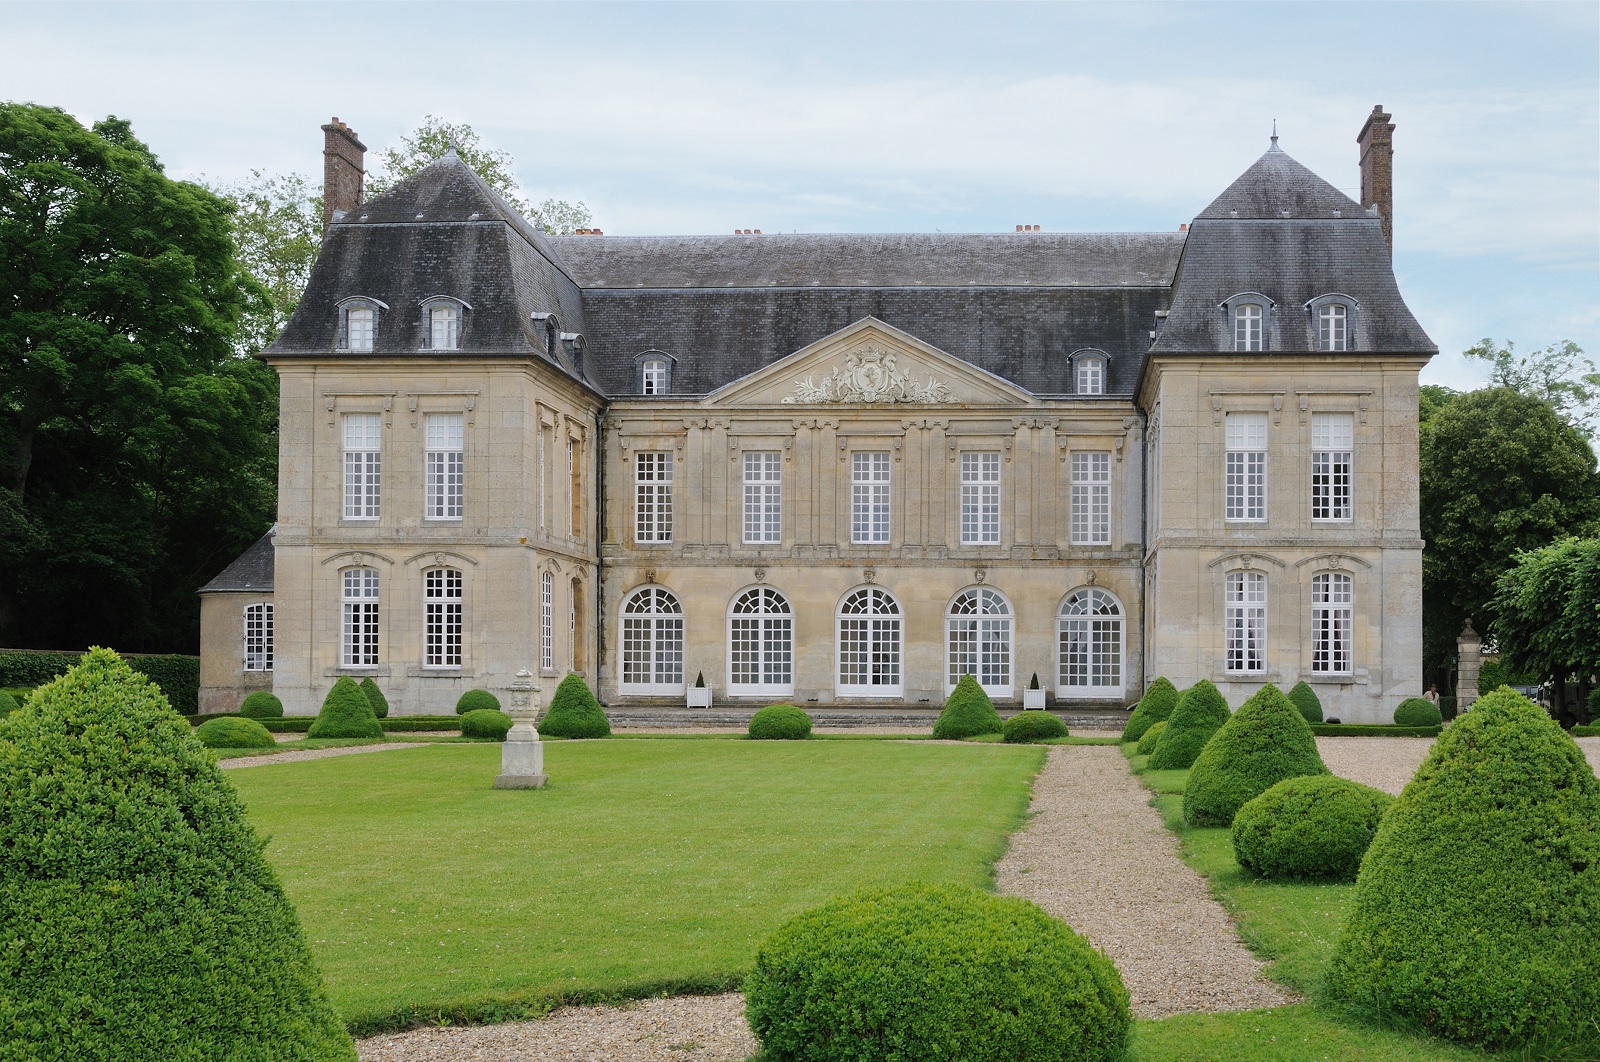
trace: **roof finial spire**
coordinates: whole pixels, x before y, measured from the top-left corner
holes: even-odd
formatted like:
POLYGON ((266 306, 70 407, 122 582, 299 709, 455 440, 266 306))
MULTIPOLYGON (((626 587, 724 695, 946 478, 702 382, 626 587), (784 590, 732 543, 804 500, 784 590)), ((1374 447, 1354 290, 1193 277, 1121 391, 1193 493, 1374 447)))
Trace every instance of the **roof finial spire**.
POLYGON ((1276 117, 1272 121, 1272 127, 1271 144, 1273 148, 1277 148, 1278 136, 1276 126, 1276 117))
POLYGON ((448 134, 448 141, 447 156, 458 156, 458 147, 454 131, 452 129, 448 134))

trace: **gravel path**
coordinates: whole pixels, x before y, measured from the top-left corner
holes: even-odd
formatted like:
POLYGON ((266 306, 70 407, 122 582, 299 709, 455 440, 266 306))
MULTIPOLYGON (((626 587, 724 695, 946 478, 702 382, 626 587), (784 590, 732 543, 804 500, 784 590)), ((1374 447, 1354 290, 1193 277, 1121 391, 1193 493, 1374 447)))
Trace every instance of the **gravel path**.
MULTIPOLYGON (((1434 741, 1420 738, 1385 738, 1329 737, 1317 737, 1318 748, 1324 761, 1334 774, 1398 795, 1410 780, 1432 746, 1434 741)), ((1600 773, 1600 738, 1576 738, 1591 765, 1600 773)))
POLYGON ((1112 958, 1130 992, 1135 1016, 1151 1018, 1186 1012, 1210 1012, 1272 1007, 1294 1001, 1292 996, 1263 976, 1262 965, 1241 942, 1230 916, 1212 896, 1204 878, 1181 862, 1177 843, 1118 748, 1056 746, 1033 786, 1032 818, 997 865, 999 891, 1028 898, 1072 926, 1112 958))
POLYGON ((252 767, 348 755, 389 751, 399 749, 427 747, 432 743, 416 742, 395 742, 391 743, 291 751, 259 756, 236 757, 219 761, 219 767, 226 769, 252 767))

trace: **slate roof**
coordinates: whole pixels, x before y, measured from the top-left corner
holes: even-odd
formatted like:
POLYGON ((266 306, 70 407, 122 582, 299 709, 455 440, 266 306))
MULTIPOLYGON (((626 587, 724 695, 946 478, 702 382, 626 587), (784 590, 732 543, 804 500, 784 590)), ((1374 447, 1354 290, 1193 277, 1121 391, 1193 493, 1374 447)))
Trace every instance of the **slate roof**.
POLYGON ((275 559, 273 540, 276 530, 274 526, 214 578, 202 587, 199 592, 271 592, 274 587, 275 559))
POLYGON ((1197 219, 1252 219, 1356 217, 1367 214, 1359 204, 1284 152, 1277 144, 1275 135, 1271 148, 1198 215, 1197 219))

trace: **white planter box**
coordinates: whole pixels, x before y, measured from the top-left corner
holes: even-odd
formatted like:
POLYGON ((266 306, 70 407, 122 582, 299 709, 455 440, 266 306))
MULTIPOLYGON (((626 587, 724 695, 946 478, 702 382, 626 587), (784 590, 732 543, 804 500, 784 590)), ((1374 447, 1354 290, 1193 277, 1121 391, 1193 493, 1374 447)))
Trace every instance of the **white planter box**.
POLYGON ((1023 689, 1023 710, 1045 710, 1045 689, 1023 689))
POLYGON ((709 709, 712 705, 712 690, 710 686, 699 688, 691 686, 686 689, 686 703, 688 708, 704 708, 709 709))

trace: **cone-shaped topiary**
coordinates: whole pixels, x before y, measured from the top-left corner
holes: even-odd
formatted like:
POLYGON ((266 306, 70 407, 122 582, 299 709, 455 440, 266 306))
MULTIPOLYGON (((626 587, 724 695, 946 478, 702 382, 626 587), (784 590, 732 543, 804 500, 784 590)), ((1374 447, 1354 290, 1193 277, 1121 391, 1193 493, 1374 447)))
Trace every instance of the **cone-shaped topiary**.
POLYGON ((1408 698, 1401 701, 1394 712, 1394 721, 1396 725, 1412 727, 1426 727, 1442 725, 1442 714, 1436 705, 1424 698, 1408 698))
POLYGON ((969 674, 961 677, 949 696, 934 725, 932 735, 936 739, 959 739, 989 733, 1002 733, 1003 725, 999 715, 989 698, 973 676, 969 674))
POLYGON ((559 684, 548 711, 538 728, 542 734, 571 738, 602 738, 611 736, 611 728, 608 718, 581 676, 574 673, 567 676, 559 684))
POLYGON ((767 705, 755 713, 748 725, 748 735, 751 739, 764 740, 803 740, 808 738, 812 729, 812 720, 808 713, 796 706, 785 704, 767 705))
POLYGON ((264 690, 257 690, 246 696, 240 705, 239 711, 244 717, 252 719, 281 718, 284 714, 282 702, 276 695, 264 690))
POLYGON ((1167 725, 1167 720, 1158 720, 1150 727, 1140 739, 1135 750, 1136 754, 1148 756, 1153 750, 1160 735, 1165 729, 1167 725))
POLYGON ((1299 710, 1308 723, 1321 723, 1324 717, 1320 701, 1315 692, 1305 681, 1301 680, 1289 691, 1288 696, 1290 700, 1299 710))
POLYGON ((1332 994, 1360 1007, 1400 1015, 1440 1035, 1492 1047, 1587 1047, 1600 1043, 1600 907, 1600 784, 1578 747, 1538 705, 1504 688, 1481 699, 1444 732, 1384 819, 1363 863, 1350 912, 1328 974, 1332 994))
POLYGON ((491 709, 476 709, 461 716, 461 732, 463 737, 486 739, 503 742, 514 721, 505 713, 491 709))
POLYGON ((1192 826, 1229 826, 1241 806, 1285 778, 1329 773, 1318 752, 1310 727, 1298 710, 1276 686, 1267 684, 1247 701, 1209 741, 1193 765, 1185 787, 1183 809, 1185 821, 1192 826))
POLYGON ((374 715, 379 719, 387 718, 389 711, 389 705, 383 693, 371 677, 365 677, 361 680, 360 688, 374 711, 374 715))
POLYGON ((1122 1058, 1130 1023, 1127 992, 1112 962, 1064 924, 1024 899, 990 895, 966 885, 911 883, 839 898, 785 922, 761 944, 745 987, 747 1019, 771 1062, 887 1062, 891 1060, 958 1059, 962 1062, 1013 1062, 1020 1059, 1095 1062, 1122 1058))
POLYGON ((293 910, 231 785, 159 690, 107 649, 95 649, 0 723, 0 936, 0 1025, 5 1057, 105 1062, 128 1059, 356 1059, 355 1050, 328 997, 293 910))
POLYGON ((489 691, 478 689, 472 689, 463 693, 458 700, 455 712, 459 715, 465 715, 468 711, 481 710, 500 710, 500 703, 497 697, 489 691))
POLYGON ((1235 856, 1240 865, 1263 877, 1290 877, 1353 880, 1383 815, 1394 800, 1387 793, 1330 774, 1285 779, 1241 807, 1233 820, 1231 839, 1235 856))
POLYGON ((1164 677, 1158 677, 1147 689, 1128 721, 1122 736, 1122 742, 1138 742, 1154 722, 1167 720, 1179 699, 1179 693, 1172 683, 1164 677))
POLYGON ((342 676, 336 682, 325 699, 320 712, 307 731, 307 738, 370 738, 382 740, 384 733, 366 697, 355 682, 348 676, 342 676))
POLYGON ((253 719, 228 717, 210 720, 195 728, 195 735, 206 748, 219 749, 273 748, 277 744, 273 736, 260 722, 253 719))
POLYGON ((1065 723, 1048 712, 1034 710, 1019 712, 1006 721, 1003 726, 1003 740, 1008 743, 1028 743, 1069 736, 1069 730, 1065 723))
POLYGON ((1230 709, 1225 699, 1210 681, 1202 679, 1182 695, 1167 721, 1166 727, 1154 745, 1147 764, 1148 769, 1159 770, 1184 769, 1191 767, 1207 743, 1230 719, 1230 709))

